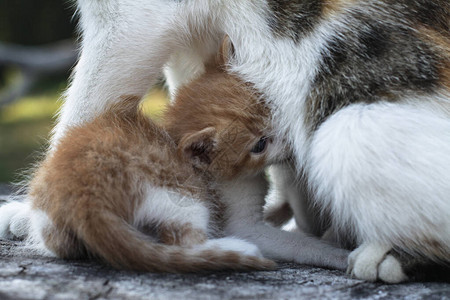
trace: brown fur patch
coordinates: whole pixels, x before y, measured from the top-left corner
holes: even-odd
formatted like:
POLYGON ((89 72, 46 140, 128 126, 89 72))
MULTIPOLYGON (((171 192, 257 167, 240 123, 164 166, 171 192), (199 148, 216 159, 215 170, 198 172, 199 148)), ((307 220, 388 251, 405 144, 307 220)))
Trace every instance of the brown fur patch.
POLYGON ((289 221, 293 216, 293 212, 291 207, 289 203, 285 202, 283 203, 268 207, 264 212, 264 220, 272 225, 276 227, 280 227, 289 221))
POLYGON ((438 54, 440 60, 438 65, 439 73, 440 80, 439 81, 442 87, 446 88, 446 91, 450 93, 450 34, 445 35, 443 33, 426 26, 422 25, 417 28, 417 31, 422 38, 430 43, 430 46, 432 46, 438 54))
POLYGON ((415 239, 404 240, 402 244, 399 249, 407 252, 411 255, 419 258, 433 261, 437 263, 443 263, 448 265, 449 258, 448 255, 450 251, 449 247, 443 242, 423 236, 415 239))
POLYGON ((443 260, 443 261, 447 260, 446 263, 448 263, 449 256, 449 250, 448 246, 441 242, 434 239, 427 238, 418 243, 418 249, 423 249, 424 245, 428 255, 427 256, 437 260, 443 260))
POLYGON ((190 224, 163 224, 160 229, 159 237, 162 243, 170 245, 176 245, 184 247, 190 247, 195 245, 204 243, 207 239, 206 232, 196 229, 190 224))
POLYGON ((355 0, 323 0, 322 3, 322 16, 328 19, 334 15, 339 14, 344 9, 351 6, 352 5, 357 1, 355 0))

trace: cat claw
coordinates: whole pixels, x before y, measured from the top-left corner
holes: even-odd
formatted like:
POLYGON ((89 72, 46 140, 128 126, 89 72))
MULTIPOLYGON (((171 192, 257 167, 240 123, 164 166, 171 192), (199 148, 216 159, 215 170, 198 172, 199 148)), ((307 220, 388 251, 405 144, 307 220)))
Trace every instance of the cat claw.
POLYGON ((350 254, 348 260, 348 265, 347 274, 349 274, 355 278, 373 282, 380 280, 387 283, 398 283, 408 279, 402 269, 400 262, 391 255, 386 255, 392 248, 389 246, 373 243, 364 243, 350 254))

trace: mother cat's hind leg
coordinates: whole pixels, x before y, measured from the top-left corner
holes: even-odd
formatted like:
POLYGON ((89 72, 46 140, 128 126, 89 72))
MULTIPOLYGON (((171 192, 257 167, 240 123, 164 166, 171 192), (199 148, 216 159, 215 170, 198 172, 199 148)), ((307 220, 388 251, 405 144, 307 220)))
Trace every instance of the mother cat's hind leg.
POLYGON ((400 262, 393 256, 389 252, 392 246, 374 242, 365 242, 351 253, 349 256, 347 273, 348 273, 357 278, 369 281, 375 281, 379 279, 385 282, 392 283, 398 283, 407 280, 407 276, 403 272, 400 262))

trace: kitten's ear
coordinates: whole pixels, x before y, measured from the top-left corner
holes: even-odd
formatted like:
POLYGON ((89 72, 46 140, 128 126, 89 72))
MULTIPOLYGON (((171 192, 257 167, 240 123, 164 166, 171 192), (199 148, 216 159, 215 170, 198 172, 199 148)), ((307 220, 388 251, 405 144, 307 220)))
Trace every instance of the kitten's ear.
POLYGON ((222 68, 226 69, 227 66, 230 61, 235 55, 235 49, 233 44, 229 36, 225 35, 221 45, 217 59, 217 65, 222 68))
POLYGON ((209 127, 197 132, 185 135, 181 140, 178 147, 179 154, 193 162, 195 166, 200 168, 208 166, 212 161, 214 153, 216 149, 217 142, 216 141, 216 135, 217 133, 215 127, 209 127))

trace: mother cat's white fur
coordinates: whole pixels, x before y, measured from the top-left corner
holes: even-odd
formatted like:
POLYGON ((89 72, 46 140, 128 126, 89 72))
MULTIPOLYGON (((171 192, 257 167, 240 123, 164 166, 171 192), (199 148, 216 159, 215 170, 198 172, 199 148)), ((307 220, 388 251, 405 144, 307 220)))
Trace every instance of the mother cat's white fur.
POLYGON ((378 277, 388 281, 399 281, 405 278, 391 257, 384 258, 394 239, 423 237, 440 239, 449 250, 450 141, 449 94, 441 94, 440 101, 445 109, 428 106, 426 102, 420 106, 404 101, 400 104, 351 105, 332 116, 313 137, 309 139, 303 120, 306 98, 327 40, 336 29, 346 26, 344 20, 337 15, 318 25, 308 36, 297 42, 287 38, 274 38, 266 21, 268 10, 266 1, 219 0, 215 1, 201 0, 172 1, 168 0, 78 0, 83 38, 82 53, 53 135, 52 144, 57 143, 67 127, 90 119, 101 111, 119 95, 143 95, 157 79, 166 65, 172 91, 202 71, 201 62, 217 51, 218 41, 226 32, 235 45, 236 57, 232 67, 245 80, 254 83, 256 88, 264 92, 272 107, 280 134, 285 134, 291 143, 297 163, 309 173, 311 186, 320 196, 317 201, 331 204, 337 223, 347 222, 359 235, 359 241, 364 246, 352 255, 350 263, 356 277, 373 280, 378 277), (402 228, 400 238, 390 235, 387 216, 402 228), (410 226, 416 228, 417 236, 411 236, 410 226), (411 207, 403 206, 401 200, 407 200, 411 207), (389 273, 398 274, 392 278, 383 274, 389 273), (384 122, 377 122, 382 113, 384 122), (351 132, 341 131, 350 128, 351 132))

